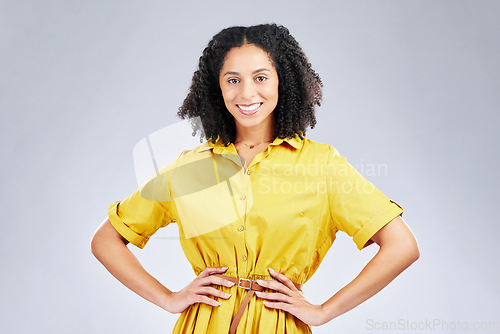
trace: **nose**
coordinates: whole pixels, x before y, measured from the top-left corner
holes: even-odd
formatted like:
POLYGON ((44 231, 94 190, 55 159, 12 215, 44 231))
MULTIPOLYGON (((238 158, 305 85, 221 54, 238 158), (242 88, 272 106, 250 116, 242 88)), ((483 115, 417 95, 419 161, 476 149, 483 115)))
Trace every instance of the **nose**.
POLYGON ((242 99, 247 100, 249 101, 247 102, 253 102, 252 100, 253 98, 256 94, 256 90, 254 85, 253 82, 251 82, 245 81, 241 86, 241 90, 240 94, 242 99))

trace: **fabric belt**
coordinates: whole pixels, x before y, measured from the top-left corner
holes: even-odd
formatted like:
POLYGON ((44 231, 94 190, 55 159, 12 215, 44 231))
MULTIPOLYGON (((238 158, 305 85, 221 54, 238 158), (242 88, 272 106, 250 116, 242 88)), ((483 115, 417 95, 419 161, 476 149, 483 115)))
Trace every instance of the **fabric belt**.
MULTIPOLYGON (((212 276, 216 276, 230 281, 236 284, 240 288, 246 289, 247 292, 236 314, 233 319, 230 327, 229 334, 235 334, 237 327, 246 307, 255 293, 255 291, 263 291, 265 288, 259 285, 256 281, 248 279, 241 278, 237 278, 220 274, 212 274, 212 276)), ((302 285, 300 284, 293 283, 298 290, 301 290, 302 285)))

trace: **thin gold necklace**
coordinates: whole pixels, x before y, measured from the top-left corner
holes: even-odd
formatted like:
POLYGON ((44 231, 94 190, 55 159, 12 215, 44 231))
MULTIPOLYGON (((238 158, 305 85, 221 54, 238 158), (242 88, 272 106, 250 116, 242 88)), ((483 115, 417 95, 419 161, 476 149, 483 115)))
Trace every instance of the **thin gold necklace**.
POLYGON ((235 144, 240 143, 241 143, 247 146, 251 149, 252 149, 256 146, 260 144, 265 142, 268 143, 272 142, 272 140, 268 141, 262 141, 255 144, 249 144, 243 143, 240 141, 236 141, 235 144))

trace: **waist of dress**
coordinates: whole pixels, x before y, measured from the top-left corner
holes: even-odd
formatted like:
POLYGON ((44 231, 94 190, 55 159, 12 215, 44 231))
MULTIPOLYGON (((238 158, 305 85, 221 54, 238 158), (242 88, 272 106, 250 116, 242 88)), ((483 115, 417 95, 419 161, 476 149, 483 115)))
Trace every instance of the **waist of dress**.
MULTIPOLYGON (((230 269, 225 272, 221 274, 239 279, 240 278, 248 279, 253 280, 261 279, 264 280, 276 279, 274 277, 266 273, 267 274, 251 273, 252 274, 238 272, 230 269)), ((196 269, 195 267, 194 271, 197 277, 200 275, 204 268, 196 269)), ((288 277, 293 281, 294 281, 293 278, 288 277)), ((293 284, 299 284, 297 283, 293 282, 295 283, 293 284)))
MULTIPOLYGON (((247 278, 241 277, 234 277, 225 273, 223 274, 211 274, 214 276, 224 278, 235 283, 238 287, 243 288, 249 290, 259 291, 263 291, 263 288, 254 281, 258 279, 263 280, 276 280, 275 278, 269 275, 261 275, 255 274, 247 276, 247 278)), ((292 282, 297 289, 302 292, 302 288, 303 284, 299 284, 292 281, 292 282)))
MULTIPOLYGON (((262 291, 266 289, 253 280, 244 278, 238 278, 226 275, 227 274, 211 274, 214 276, 224 278, 235 283, 237 287, 242 289, 247 290, 247 292, 238 309, 235 315, 232 320, 229 331, 229 334, 236 334, 237 327, 243 315, 245 309, 249 303, 256 291, 262 291)), ((302 284, 297 284, 292 282, 298 290, 302 292, 302 284)))

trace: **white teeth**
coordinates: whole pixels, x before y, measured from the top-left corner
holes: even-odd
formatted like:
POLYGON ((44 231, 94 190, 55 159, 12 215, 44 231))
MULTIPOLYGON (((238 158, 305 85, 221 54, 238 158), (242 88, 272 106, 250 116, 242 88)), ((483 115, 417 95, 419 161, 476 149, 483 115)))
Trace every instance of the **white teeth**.
POLYGON ((255 103, 257 104, 253 104, 249 106, 246 106, 238 105, 239 108, 245 111, 253 111, 260 107, 261 103, 255 103))

